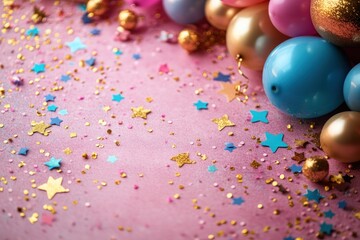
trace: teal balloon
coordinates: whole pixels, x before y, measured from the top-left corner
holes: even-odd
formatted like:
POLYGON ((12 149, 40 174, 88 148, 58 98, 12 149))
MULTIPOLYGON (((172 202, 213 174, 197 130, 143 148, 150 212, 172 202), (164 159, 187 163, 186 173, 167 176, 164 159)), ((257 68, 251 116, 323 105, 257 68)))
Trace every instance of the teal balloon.
POLYGON ((356 111, 360 112, 360 63, 353 67, 346 77, 343 90, 345 101, 347 105, 352 111, 356 111))
POLYGON ((297 37, 287 40, 276 47, 269 55, 265 63, 263 71, 263 84, 266 95, 273 105, 286 114, 299 118, 315 118, 329 113, 334 110, 344 102, 343 89, 345 79, 350 67, 349 63, 347 59, 340 49, 321 38, 307 36, 309 37, 297 37))
POLYGON ((206 0, 163 0, 163 6, 166 13, 174 22, 181 24, 191 24, 197 22, 202 19, 204 18, 205 14, 204 10, 205 8, 205 4, 206 0))

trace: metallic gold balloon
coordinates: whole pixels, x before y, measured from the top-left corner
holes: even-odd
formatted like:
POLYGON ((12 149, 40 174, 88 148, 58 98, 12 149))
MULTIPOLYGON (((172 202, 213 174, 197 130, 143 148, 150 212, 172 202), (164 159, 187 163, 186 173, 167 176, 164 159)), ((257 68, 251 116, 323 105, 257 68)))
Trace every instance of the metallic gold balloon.
POLYGON ((287 39, 287 37, 278 31, 271 23, 268 13, 268 1, 257 5, 251 6, 242 10, 236 14, 229 24, 226 37, 227 47, 231 55, 235 58, 239 53, 242 60, 242 65, 253 70, 262 70, 267 57, 276 46, 287 39))
POLYGON ((136 28, 138 21, 138 16, 134 11, 127 9, 125 10, 120 11, 118 17, 119 25, 125 29, 128 30, 132 30, 136 28))
POLYGON ((215 27, 221 30, 226 30, 231 20, 241 9, 228 6, 223 4, 222 1, 218 0, 207 0, 205 6, 205 15, 210 24, 215 27))
POLYGON ((318 33, 325 39, 337 45, 342 46, 360 46, 360 0, 311 0, 311 15, 312 21, 318 33))
POLYGON ((89 0, 86 7, 86 10, 90 15, 98 17, 104 15, 108 10, 108 0, 89 0))
POLYGON ((195 51, 199 48, 200 42, 200 38, 199 33, 193 30, 189 29, 185 29, 181 31, 178 36, 178 42, 181 47, 189 52, 191 52, 195 51))
POLYGON ((311 181, 314 182, 318 182, 322 180, 328 175, 329 171, 329 166, 328 161, 323 157, 319 156, 315 156, 313 157, 307 158, 304 164, 302 169, 303 175, 311 181))
POLYGON ((330 157, 340 161, 344 163, 352 163, 360 160, 360 112, 351 111, 347 111, 335 115, 328 120, 323 127, 320 137, 320 143, 322 148, 326 154, 330 157))

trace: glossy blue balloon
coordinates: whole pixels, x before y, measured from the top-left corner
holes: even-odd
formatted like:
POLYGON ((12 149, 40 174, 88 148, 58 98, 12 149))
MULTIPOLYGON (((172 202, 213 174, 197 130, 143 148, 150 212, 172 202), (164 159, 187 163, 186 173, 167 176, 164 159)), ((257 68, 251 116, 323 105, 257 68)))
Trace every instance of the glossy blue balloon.
POLYGON ((344 85, 343 91, 346 104, 352 111, 356 111, 360 112, 360 63, 351 69, 351 70, 348 74, 345 80, 344 85))
POLYGON ((283 112, 290 115, 300 118, 315 118, 326 114, 334 110, 343 103, 344 99, 343 94, 343 86, 345 79, 350 67, 347 59, 340 49, 333 45, 318 37, 295 37, 284 42, 277 46, 269 55, 265 63, 263 73, 263 84, 265 92, 271 103, 283 112))
POLYGON ((196 22, 204 18, 205 12, 204 14, 205 4, 206 0, 163 0, 163 3, 164 9, 167 14, 171 19, 177 23, 182 24, 191 24, 196 22))

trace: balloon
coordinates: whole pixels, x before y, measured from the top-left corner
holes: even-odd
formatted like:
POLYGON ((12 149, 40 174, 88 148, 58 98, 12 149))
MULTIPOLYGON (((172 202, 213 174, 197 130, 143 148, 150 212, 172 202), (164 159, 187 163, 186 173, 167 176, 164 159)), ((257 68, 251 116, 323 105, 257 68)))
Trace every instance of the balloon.
POLYGON ((315 118, 326 114, 336 109, 344 100, 342 91, 345 78, 350 68, 349 64, 345 56, 338 48, 319 37, 309 37, 295 37, 284 42, 273 50, 266 61, 263 73, 263 83, 265 92, 271 103, 285 113, 300 118, 315 118))
POLYGON ((218 0, 221 1, 226 5, 239 8, 244 7, 246 7, 258 4, 259 3, 266 1, 267 0, 218 0))
POLYGON ((343 91, 344 95, 344 98, 347 105, 352 111, 356 111, 360 112, 360 63, 359 63, 349 72, 345 80, 344 85, 343 91))
POLYGON ((164 9, 167 14, 171 19, 177 23, 182 24, 191 24, 196 22, 200 20, 204 17, 204 14, 205 0, 163 0, 163 3, 164 9))
POLYGON ((322 148, 327 155, 331 157, 344 163, 352 163, 360 160, 360 112, 349 111, 345 112, 342 112, 335 115, 328 120, 323 127, 320 137, 320 143, 322 148))
POLYGON ((313 182, 317 182, 321 181, 328 175, 329 171, 329 166, 328 161, 323 157, 319 156, 315 156, 313 157, 307 158, 302 169, 303 175, 308 179, 313 182))
POLYGON ((87 3, 86 10, 87 12, 92 14, 97 17, 104 15, 108 10, 109 6, 108 1, 106 0, 89 0, 87 3))
POLYGON ((317 33, 312 23, 310 13, 310 6, 311 0, 302 0, 298 1, 290 0, 270 0, 269 7, 269 13, 270 19, 273 24, 279 31, 288 36, 292 37, 310 35, 316 35, 317 33))
POLYGON ((194 30, 190 29, 184 29, 179 33, 178 38, 178 42, 180 46, 184 49, 189 52, 193 52, 197 50, 199 47, 200 43, 199 39, 200 37, 198 32, 194 30))
POLYGON ((162 0, 124 0, 130 4, 134 4, 139 7, 149 7, 154 5, 160 2, 162 0))
POLYGON ((120 26, 127 30, 133 30, 136 28, 138 21, 138 16, 134 11, 127 9, 125 9, 120 11, 118 17, 118 21, 120 26))
POLYGON ((222 30, 226 30, 231 20, 240 9, 238 8, 230 7, 225 5, 219 0, 208 0, 206 1, 205 10, 205 15, 210 24, 215 27, 222 30))
POLYGON ((268 3, 263 3, 246 8, 237 13, 231 21, 227 30, 226 41, 229 52, 235 59, 238 54, 240 54, 242 58, 242 65, 253 70, 262 70, 264 64, 267 57, 276 46, 288 38, 275 29, 270 20, 268 14, 268 3))
POLYGON ((318 33, 325 39, 337 45, 342 46, 360 46, 360 0, 311 0, 311 15, 312 21, 318 33))

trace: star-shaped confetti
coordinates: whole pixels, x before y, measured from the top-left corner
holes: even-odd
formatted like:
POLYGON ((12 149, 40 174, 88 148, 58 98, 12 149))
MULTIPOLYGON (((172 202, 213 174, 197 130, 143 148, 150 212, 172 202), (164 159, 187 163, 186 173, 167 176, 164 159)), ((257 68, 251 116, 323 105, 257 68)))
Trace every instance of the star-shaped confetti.
POLYGON ((41 221, 43 222, 40 222, 44 225, 52 226, 52 224, 55 219, 56 218, 52 215, 54 214, 43 213, 42 216, 41 221))
POLYGON ((232 200, 232 204, 235 205, 240 205, 245 202, 243 198, 241 197, 237 197, 239 198, 233 198, 232 200))
POLYGON ((208 104, 207 102, 203 102, 200 100, 197 101, 197 102, 192 105, 196 106, 197 110, 208 109, 208 104))
POLYGON ((58 112, 58 113, 63 116, 66 115, 68 115, 68 113, 67 109, 63 109, 58 112))
POLYGON ((55 179, 54 178, 50 176, 48 179, 47 183, 45 183, 39 186, 38 189, 41 190, 46 191, 48 199, 52 199, 57 193, 62 193, 69 192, 69 190, 64 188, 61 184, 63 179, 62 177, 55 179))
POLYGON ((299 152, 294 152, 294 156, 290 158, 293 160, 299 163, 300 163, 306 160, 304 152, 298 153, 299 152))
POLYGON ((301 173, 302 171, 302 166, 294 164, 292 165, 291 165, 289 169, 290 169, 292 173, 301 173))
POLYGON ((250 110, 250 112, 252 116, 251 123, 261 122, 263 123, 267 123, 265 124, 269 123, 268 118, 267 120, 268 111, 260 111, 250 110))
POLYGON ((51 170, 56 168, 60 168, 61 166, 61 160, 63 159, 57 159, 53 157, 51 157, 51 159, 43 164, 49 168, 49 170, 51 170))
POLYGON ((237 148, 232 142, 227 142, 226 141, 224 150, 226 150, 230 152, 231 152, 237 148))
POLYGON ((213 80, 218 81, 225 82, 229 82, 230 80, 230 75, 226 75, 220 72, 218 74, 213 80))
POLYGON ((235 124, 229 120, 228 115, 226 114, 224 115, 220 118, 216 118, 212 119, 212 123, 213 122, 218 125, 218 129, 219 131, 223 130, 226 126, 227 127, 235 126, 235 124))
POLYGON ((262 146, 269 147, 274 154, 276 152, 278 148, 286 148, 289 146, 284 142, 282 140, 285 134, 272 134, 268 132, 265 132, 266 138, 266 140, 261 142, 261 144, 262 146))
POLYGON ((85 63, 89 66, 94 66, 95 64, 96 59, 92 57, 90 58, 86 60, 85 59, 85 63))
POLYGON ((26 156, 29 150, 28 148, 24 147, 22 149, 21 147, 18 153, 18 155, 21 155, 26 156))
POLYGON ((110 155, 109 157, 108 155, 107 161, 111 163, 115 163, 118 159, 116 156, 112 155, 110 155))
POLYGON ((170 70, 167 64, 161 64, 158 71, 160 72, 158 73, 165 73, 165 74, 169 73, 170 70))
POLYGON ((77 37, 71 42, 66 42, 66 46, 68 46, 69 47, 71 52, 74 53, 79 50, 86 49, 86 45, 82 43, 81 39, 78 37, 77 37))
POLYGON ((62 122, 64 121, 59 118, 60 117, 56 117, 54 118, 50 118, 51 120, 50 124, 53 125, 55 125, 60 126, 61 122, 62 122))
POLYGON ((329 210, 325 212, 324 211, 324 216, 325 218, 329 218, 332 219, 334 215, 335 217, 335 214, 330 210, 329 210))
POLYGON ((45 72, 45 64, 41 63, 35 63, 32 69, 31 70, 37 74, 43 72, 45 72))
POLYGON ((208 172, 213 173, 217 171, 218 170, 215 165, 211 165, 209 166, 208 167, 208 172))
POLYGON ((47 110, 51 112, 55 112, 56 111, 58 107, 55 105, 49 105, 47 108, 47 110))
POLYGON ((288 237, 283 238, 283 240, 294 240, 296 239, 291 236, 286 236, 288 237))
POLYGON ((342 174, 338 173, 340 174, 334 175, 330 175, 330 182, 332 182, 336 183, 340 185, 346 182, 344 180, 342 174))
POLYGON ((308 189, 307 188, 307 193, 303 195, 310 201, 311 200, 317 201, 315 202, 319 203, 321 201, 319 200, 325 197, 321 195, 318 189, 316 189, 312 191, 308 189))
POLYGON ((344 200, 338 202, 338 207, 341 209, 345 209, 347 206, 347 202, 344 200))
POLYGON ((34 134, 35 133, 39 133, 45 136, 48 136, 50 132, 51 131, 47 129, 52 126, 43 122, 45 121, 35 122, 37 121, 32 121, 31 124, 32 128, 31 129, 28 133, 30 136, 34 134))
POLYGON ((294 142, 296 147, 299 148, 305 148, 306 146, 309 142, 305 140, 295 139, 294 142))
POLYGON ((226 96, 228 102, 230 102, 235 99, 238 93, 237 89, 240 85, 240 82, 237 82, 233 83, 221 83, 222 89, 217 92, 226 96))
POLYGON ((66 82, 70 80, 71 79, 69 75, 65 74, 67 75, 61 75, 60 80, 64 82, 66 82))
POLYGON ((137 53, 132 55, 133 59, 137 60, 141 59, 141 55, 137 53))
POLYGON ((53 101, 55 100, 56 96, 49 94, 48 93, 45 97, 44 95, 45 99, 46 102, 53 101))
POLYGON ((31 29, 27 30, 26 35, 28 36, 32 36, 33 37, 39 35, 39 31, 37 27, 33 27, 35 28, 29 28, 31 29))
POLYGON ((101 31, 100 29, 95 28, 90 30, 90 34, 94 36, 100 35, 101 31))
POLYGON ((146 109, 145 110, 142 106, 138 106, 140 107, 134 108, 135 107, 131 108, 131 109, 133 113, 132 116, 132 118, 136 118, 136 117, 140 118, 147 119, 147 115, 152 112, 150 111, 152 110, 146 109))
POLYGON ((320 226, 320 232, 321 232, 325 234, 330 235, 333 229, 333 225, 332 224, 328 224, 325 222, 323 222, 320 226))
POLYGON ((118 56, 123 54, 123 52, 119 49, 115 49, 114 48, 113 53, 118 56))
POLYGON ((180 167, 181 167, 186 164, 192 164, 195 162, 193 161, 189 158, 189 153, 181 153, 177 155, 172 157, 171 159, 172 161, 176 161, 176 162, 179 168, 180 167))
POLYGON ((120 94, 114 94, 116 95, 112 95, 112 101, 114 101, 119 102, 123 100, 125 98, 120 94))

